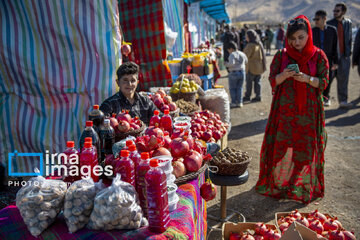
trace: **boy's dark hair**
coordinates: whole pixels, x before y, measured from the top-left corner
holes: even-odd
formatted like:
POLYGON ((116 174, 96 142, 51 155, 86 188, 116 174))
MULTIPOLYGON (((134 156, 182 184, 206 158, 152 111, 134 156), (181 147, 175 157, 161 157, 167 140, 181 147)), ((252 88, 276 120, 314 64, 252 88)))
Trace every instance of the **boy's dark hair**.
POLYGON ((343 2, 339 3, 338 3, 334 6, 337 7, 341 7, 343 12, 346 13, 347 9, 347 7, 345 3, 343 2))
POLYGON ((228 49, 231 49, 229 48, 236 50, 237 50, 237 45, 234 41, 230 41, 229 46, 228 44, 228 49))
POLYGON ((223 28, 226 30, 230 30, 229 25, 227 25, 223 28))
POLYGON ((126 62, 119 66, 116 73, 119 81, 124 75, 129 75, 138 74, 139 72, 139 67, 136 63, 132 62, 126 62))
POLYGON ((290 38, 294 33, 300 30, 304 30, 307 34, 308 32, 308 28, 306 23, 295 22, 295 23, 291 25, 289 23, 286 35, 286 38, 290 38))
POLYGON ((318 10, 315 14, 315 16, 318 16, 323 18, 327 16, 327 15, 326 11, 322 10, 318 10))

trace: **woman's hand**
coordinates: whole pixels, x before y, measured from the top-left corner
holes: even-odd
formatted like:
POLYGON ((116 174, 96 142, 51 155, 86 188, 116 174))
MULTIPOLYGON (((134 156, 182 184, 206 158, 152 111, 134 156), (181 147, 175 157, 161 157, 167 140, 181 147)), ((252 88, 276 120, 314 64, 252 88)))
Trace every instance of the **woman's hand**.
POLYGON ((293 75, 293 78, 298 81, 301 82, 308 83, 310 78, 311 77, 301 72, 299 73, 297 73, 293 75))
POLYGON ((284 79, 286 79, 294 76, 296 73, 295 71, 285 68, 283 72, 281 74, 284 79))

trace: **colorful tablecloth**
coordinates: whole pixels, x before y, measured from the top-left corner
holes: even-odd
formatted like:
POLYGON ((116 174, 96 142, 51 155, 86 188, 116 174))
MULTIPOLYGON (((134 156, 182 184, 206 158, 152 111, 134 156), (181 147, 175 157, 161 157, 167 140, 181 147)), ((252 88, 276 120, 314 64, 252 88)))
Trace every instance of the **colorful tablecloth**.
POLYGON ((0 240, 37 239, 56 240, 60 239, 73 240, 93 240, 97 239, 101 240, 112 239, 135 239, 139 240, 144 239, 152 240, 173 239, 206 239, 207 224, 206 203, 200 196, 200 187, 204 181, 204 173, 197 179, 193 180, 186 184, 180 186, 177 192, 180 198, 178 205, 176 210, 170 213, 171 219, 170 226, 167 231, 161 234, 153 234, 145 227, 131 231, 100 231, 90 230, 86 228, 80 230, 74 234, 69 233, 64 219, 60 215, 56 220, 53 225, 42 233, 38 238, 33 237, 28 230, 16 206, 8 206, 0 211, 0 240))

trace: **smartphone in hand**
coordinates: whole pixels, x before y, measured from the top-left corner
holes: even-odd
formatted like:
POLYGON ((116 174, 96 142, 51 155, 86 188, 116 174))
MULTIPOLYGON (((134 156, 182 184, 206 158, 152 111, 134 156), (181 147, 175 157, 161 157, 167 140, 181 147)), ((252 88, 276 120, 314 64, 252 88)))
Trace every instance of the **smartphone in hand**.
POLYGON ((289 64, 286 68, 296 72, 297 73, 301 72, 300 71, 298 65, 299 64, 289 64))

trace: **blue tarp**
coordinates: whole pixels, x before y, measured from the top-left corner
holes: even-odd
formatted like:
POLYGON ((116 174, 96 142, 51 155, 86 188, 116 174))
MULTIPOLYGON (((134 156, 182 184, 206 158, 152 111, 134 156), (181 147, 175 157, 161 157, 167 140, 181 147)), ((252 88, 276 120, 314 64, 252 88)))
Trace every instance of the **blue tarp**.
POLYGON ((200 9, 201 9, 207 13, 210 16, 216 20, 221 22, 221 21, 225 20, 226 23, 229 23, 230 21, 229 17, 226 11, 225 2, 225 0, 201 0, 203 1, 195 0, 185 0, 185 3, 190 4, 196 2, 200 2, 200 9))

